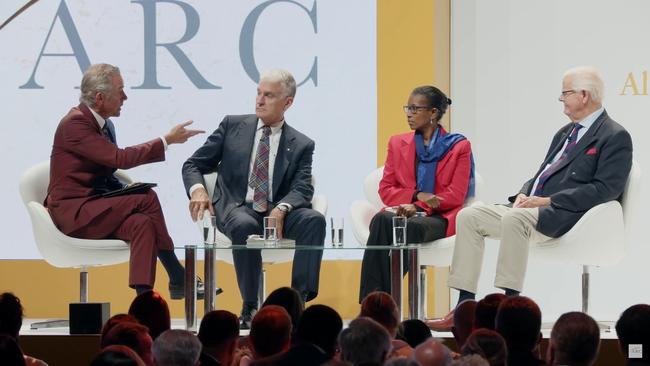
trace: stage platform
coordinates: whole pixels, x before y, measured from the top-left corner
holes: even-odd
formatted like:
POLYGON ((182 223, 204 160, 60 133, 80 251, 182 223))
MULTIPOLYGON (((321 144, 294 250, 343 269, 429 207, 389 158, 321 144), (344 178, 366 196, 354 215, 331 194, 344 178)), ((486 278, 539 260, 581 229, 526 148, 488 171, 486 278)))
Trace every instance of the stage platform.
MULTIPOLYGON (((20 334, 20 345, 25 353, 48 362, 50 366, 87 366, 92 358, 99 352, 99 335, 70 335, 67 327, 34 330, 30 329, 30 324, 45 319, 25 319, 20 334)), ((612 326, 612 331, 601 331, 601 350, 595 366, 609 366, 624 365, 624 360, 619 351, 616 333, 612 326)), ((439 339, 453 350, 457 350, 453 335, 449 332, 432 332, 432 336, 439 339)), ((545 353, 551 328, 543 327, 542 332, 543 337, 542 346, 542 352, 545 353)), ((184 329, 184 323, 182 319, 172 319, 172 329, 184 329)), ((247 336, 249 331, 241 331, 241 336, 247 336)))

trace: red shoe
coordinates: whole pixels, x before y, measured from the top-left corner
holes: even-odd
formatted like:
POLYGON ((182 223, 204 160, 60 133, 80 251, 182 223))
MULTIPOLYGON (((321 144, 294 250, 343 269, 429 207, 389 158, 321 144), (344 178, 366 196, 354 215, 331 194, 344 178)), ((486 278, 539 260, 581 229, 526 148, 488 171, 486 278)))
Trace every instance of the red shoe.
POLYGON ((453 321, 454 309, 448 313, 448 314, 441 318, 425 320, 426 325, 432 330, 438 332, 449 332, 453 325, 453 321))

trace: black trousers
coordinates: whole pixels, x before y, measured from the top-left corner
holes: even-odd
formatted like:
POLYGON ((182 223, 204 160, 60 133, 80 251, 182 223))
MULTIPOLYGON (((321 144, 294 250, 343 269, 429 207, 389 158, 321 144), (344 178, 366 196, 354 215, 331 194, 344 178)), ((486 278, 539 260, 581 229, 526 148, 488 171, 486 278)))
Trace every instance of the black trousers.
MULTIPOLYGON (((285 218, 283 231, 284 237, 294 239, 297 245, 304 245, 323 246, 325 237, 326 225, 324 216, 315 210, 306 208, 293 209, 285 218)), ((296 250, 294 255, 291 286, 299 292, 306 295, 308 301, 316 297, 318 292, 320 267, 323 252, 319 250, 296 250)), ((257 296, 262 267, 261 250, 233 250, 233 259, 240 293, 244 302, 257 302, 257 296)), ((241 206, 232 210, 225 219, 224 234, 232 241, 233 245, 245 245, 248 236, 254 234, 261 235, 263 231, 263 215, 246 206, 241 206)))
MULTIPOLYGON (((390 276, 390 263, 389 250, 366 250, 362 262, 359 299, 360 304, 369 293, 375 291, 390 292, 391 287, 390 276)), ((421 217, 413 216, 407 220, 407 240, 409 244, 433 241, 445 237, 448 221, 438 214, 431 216, 421 217)), ((393 244, 392 219, 396 214, 385 211, 381 211, 375 215, 371 221, 367 246, 376 245, 389 245, 393 244)), ((404 262, 403 275, 408 271, 408 263, 404 262)))

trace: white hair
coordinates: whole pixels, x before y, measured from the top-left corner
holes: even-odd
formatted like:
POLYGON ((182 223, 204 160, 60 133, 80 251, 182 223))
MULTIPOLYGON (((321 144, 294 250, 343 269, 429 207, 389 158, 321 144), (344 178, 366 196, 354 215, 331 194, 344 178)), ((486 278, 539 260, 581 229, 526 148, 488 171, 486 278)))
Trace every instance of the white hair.
POLYGON ((156 365, 161 366, 193 366, 198 362, 201 352, 202 346, 198 338, 192 333, 188 331, 177 329, 171 329, 164 332, 157 337, 153 344, 152 349, 156 365))
POLYGON ((563 78, 572 77, 572 83, 571 87, 576 91, 584 91, 588 92, 592 100, 597 103, 601 103, 604 96, 604 84, 601 76, 599 72, 595 67, 589 66, 580 66, 569 69, 565 72, 563 78))
POLYGON ((81 92, 79 100, 91 107, 94 107, 95 100, 94 99, 97 92, 105 93, 110 93, 112 90, 112 79, 113 75, 119 75, 120 71, 118 67, 109 64, 105 64, 93 64, 87 69, 83 76, 80 88, 81 92))
POLYGON ((296 83, 294 78, 291 73, 285 70, 281 69, 273 69, 267 71, 261 74, 260 81, 264 81, 275 82, 280 82, 283 88, 285 96, 295 97, 296 91, 296 83))

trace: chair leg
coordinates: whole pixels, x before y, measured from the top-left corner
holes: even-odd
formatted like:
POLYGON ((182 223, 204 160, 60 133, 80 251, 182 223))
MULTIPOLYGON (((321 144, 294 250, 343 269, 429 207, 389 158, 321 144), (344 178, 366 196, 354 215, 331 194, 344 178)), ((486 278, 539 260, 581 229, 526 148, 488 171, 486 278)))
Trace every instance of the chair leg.
POLYGON ((423 319, 427 319, 427 279, 426 266, 420 266, 420 305, 419 303, 420 310, 419 312, 423 319))
POLYGON ((587 265, 583 265, 582 280, 582 312, 586 314, 588 314, 589 299, 589 268, 587 265))
POLYGON ((80 303, 87 303, 88 301, 88 275, 87 268, 83 266, 80 270, 80 303))
POLYGON ((262 267, 262 270, 260 276, 260 284, 258 287, 258 309, 261 308, 265 298, 266 288, 266 272, 264 267, 262 267))

